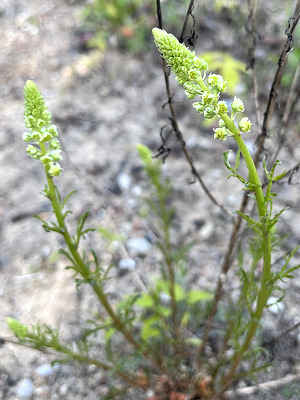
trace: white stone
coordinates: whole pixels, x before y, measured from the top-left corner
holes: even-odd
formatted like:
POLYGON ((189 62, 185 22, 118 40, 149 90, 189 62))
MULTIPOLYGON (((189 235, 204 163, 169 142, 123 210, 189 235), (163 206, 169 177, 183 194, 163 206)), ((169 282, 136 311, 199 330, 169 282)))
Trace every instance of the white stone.
POLYGON ((136 254, 139 255, 145 255, 150 251, 151 247, 151 243, 147 240, 144 238, 130 238, 126 243, 129 249, 130 253, 136 254))
POLYGON ((117 182, 119 186, 122 191, 127 191, 129 188, 131 184, 131 177, 127 174, 123 172, 119 174, 117 178, 117 182))
POLYGON ((135 185, 132 189, 132 194, 136 196, 141 196, 142 192, 142 188, 141 187, 136 185, 136 187, 135 185))
POLYGON ((69 391, 69 387, 67 383, 65 383, 61 385, 59 389, 59 393, 61 396, 65 396, 68 392, 69 391))
POLYGON ((199 233, 201 239, 206 240, 210 238, 213 234, 215 227, 213 223, 211 222, 207 222, 201 229, 199 233))
POLYGON ((16 395, 20 397, 25 398, 31 397, 33 393, 34 387, 32 380, 28 378, 23 378, 18 382, 16 390, 16 395))
POLYGON ((36 372, 39 376, 44 377, 51 376, 49 375, 53 374, 53 367, 49 364, 44 364, 42 365, 36 369, 36 372))
POLYGON ((130 258, 124 258, 120 260, 119 264, 119 268, 122 270, 131 270, 135 269, 136 265, 136 263, 134 259, 130 258))
POLYGON ((282 311, 284 310, 284 304, 281 302, 278 303, 279 298, 271 296, 268 300, 267 304, 268 304, 269 307, 268 308, 273 314, 277 314, 282 311))

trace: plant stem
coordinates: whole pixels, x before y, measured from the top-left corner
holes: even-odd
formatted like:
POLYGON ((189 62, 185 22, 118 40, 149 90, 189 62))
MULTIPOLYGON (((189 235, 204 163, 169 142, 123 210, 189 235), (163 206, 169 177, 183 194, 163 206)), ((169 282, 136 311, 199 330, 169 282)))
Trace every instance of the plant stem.
POLYGON ((267 212, 265 204, 265 198, 263 193, 262 188, 258 174, 252 158, 248 149, 243 139, 235 125, 232 121, 227 114, 221 114, 221 117, 225 123, 227 127, 232 133, 235 140, 240 149, 243 156, 248 169, 249 175, 249 182, 253 185, 253 189, 256 199, 259 217, 265 217, 267 212))
MULTIPOLYGON (((62 230, 62 234, 74 260, 79 270, 81 275, 87 280, 90 275, 90 271, 89 269, 80 255, 76 246, 73 241, 65 223, 61 207, 53 181, 53 180, 47 173, 47 180, 49 192, 51 197, 51 201, 53 208, 55 214, 59 225, 62 230)), ((117 328, 130 343, 133 344, 136 349, 140 350, 140 345, 133 337, 129 331, 125 328, 123 323, 116 314, 111 306, 103 289, 96 281, 92 286, 93 289, 98 298, 117 328)))
POLYGON ((266 225, 267 211, 264 194, 261 185, 255 165, 247 147, 239 132, 227 114, 220 115, 221 116, 227 127, 232 133, 235 140, 238 145, 245 160, 248 169, 251 188, 255 195, 259 217, 262 224, 263 270, 260 282, 260 287, 258 295, 256 308, 251 317, 249 325, 247 329, 245 338, 240 349, 235 351, 231 361, 231 366, 229 371, 224 378, 222 388, 220 393, 225 391, 231 382, 239 365, 242 360, 245 353, 248 349, 258 326, 261 317, 269 296, 270 292, 269 282, 271 265, 271 238, 269 229, 266 225))
POLYGON ((159 211, 160 217, 162 221, 163 241, 162 250, 167 270, 167 280, 170 298, 171 300, 172 324, 174 329, 175 336, 174 343, 174 348, 175 358, 174 356, 175 365, 177 365, 178 360, 178 356, 180 353, 180 345, 178 344, 178 340, 180 337, 178 315, 177 301, 176 297, 175 276, 174 264, 172 255, 172 251, 170 237, 170 212, 168 209, 166 202, 166 196, 165 191, 158 180, 157 185, 159 205, 159 211))
MULTIPOLYGON (((89 267, 88 267, 79 253, 77 246, 72 239, 72 238, 65 223, 61 205, 58 196, 57 191, 52 178, 48 173, 49 167, 46 165, 45 167, 50 200, 60 228, 61 228, 61 232, 72 256, 78 270, 84 279, 89 279, 90 273, 89 267)), ((148 358, 159 370, 165 374, 166 372, 160 359, 153 359, 147 350, 143 349, 141 345, 132 335, 125 325, 120 319, 113 309, 100 283, 94 282, 91 286, 103 307, 111 318, 116 328, 124 337, 127 341, 133 345, 135 349, 142 352, 145 358, 148 358)), ((41 150, 46 153, 46 148, 44 143, 40 143, 41 150)))

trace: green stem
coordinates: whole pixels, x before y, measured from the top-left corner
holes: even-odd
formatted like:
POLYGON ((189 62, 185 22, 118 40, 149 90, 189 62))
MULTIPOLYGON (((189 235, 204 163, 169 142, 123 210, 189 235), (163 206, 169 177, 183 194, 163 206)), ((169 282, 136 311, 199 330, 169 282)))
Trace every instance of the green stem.
MULTIPOLYGON (((61 205, 57 195, 57 192, 52 177, 48 174, 49 166, 45 166, 47 180, 51 203, 63 236, 78 270, 84 279, 88 279, 90 275, 90 270, 80 255, 76 246, 71 236, 65 223, 61 205)), ((137 341, 119 318, 113 309, 103 289, 99 283, 95 282, 91 286, 105 310, 111 318, 117 330, 123 335, 125 339, 135 347, 138 351, 142 351, 144 356, 150 359, 153 364, 162 372, 165 374, 166 372, 162 365, 161 360, 154 360, 147 351, 141 348, 141 344, 137 341)), ((41 151, 46 152, 45 144, 40 143, 41 151)))
MULTIPOLYGON (((61 205, 59 201, 53 180, 49 173, 49 165, 46 164, 45 167, 47 180, 51 203, 64 239, 78 268, 81 275, 86 279, 90 276, 90 271, 78 251, 77 247, 74 243, 65 223, 61 205)), ((140 345, 126 328, 123 323, 116 314, 110 304, 101 286, 96 281, 95 284, 91 285, 98 298, 117 328, 123 335, 136 349, 140 350, 140 345)), ((47 149, 44 143, 40 141, 39 145, 43 154, 47 154, 47 149)))
MULTIPOLYGON (((47 180, 49 192, 51 197, 51 201, 53 208, 55 214, 59 225, 62 229, 62 234, 74 260, 79 269, 81 275, 86 279, 90 276, 90 271, 89 269, 80 255, 65 224, 63 215, 61 207, 53 181, 51 177, 47 173, 47 180)), ((96 282, 92 285, 91 285, 98 298, 117 328, 130 343, 134 345, 135 348, 140 349, 140 345, 133 337, 129 331, 125 327, 122 321, 118 317, 111 306, 101 286, 96 282)))
POLYGON ((263 270, 260 283, 260 288, 257 300, 256 308, 252 316, 246 332, 246 336, 240 349, 236 351, 232 358, 230 370, 224 378, 221 393, 228 387, 235 375, 235 373, 238 367, 250 345, 257 328, 264 309, 270 294, 269 282, 271 265, 271 244, 270 233, 266 225, 267 211, 265 200, 265 198, 257 171, 252 158, 247 147, 238 130, 227 114, 222 114, 221 117, 225 123, 227 128, 232 132, 233 136, 241 151, 248 169, 251 188, 255 195, 259 217, 262 224, 263 254, 263 270))
POLYGON ((162 251, 164 256, 167 269, 168 280, 167 280, 170 298, 171 300, 172 323, 174 330, 175 335, 174 346, 174 351, 175 355, 174 360, 176 366, 178 363, 178 356, 180 352, 180 346, 178 343, 178 339, 180 336, 179 329, 178 312, 176 296, 175 283, 175 276, 174 265, 171 253, 171 246, 169 226, 170 226, 170 214, 167 207, 166 202, 166 196, 159 180, 156 184, 158 192, 158 197, 160 210, 159 211, 160 217, 162 221, 163 241, 162 251))
POLYGON ((248 169, 249 175, 249 180, 252 185, 253 189, 256 199, 259 217, 265 217, 267 212, 265 204, 265 198, 260 180, 257 171, 250 153, 241 135, 233 122, 226 113, 220 115, 226 126, 232 133, 235 140, 240 149, 243 156, 248 169))

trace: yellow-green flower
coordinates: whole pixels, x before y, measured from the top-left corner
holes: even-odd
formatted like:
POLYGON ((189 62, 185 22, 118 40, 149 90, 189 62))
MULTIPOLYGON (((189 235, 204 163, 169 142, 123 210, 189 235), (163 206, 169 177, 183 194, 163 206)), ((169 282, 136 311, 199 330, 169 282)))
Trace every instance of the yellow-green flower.
POLYGON ((24 109, 25 125, 30 131, 23 134, 24 141, 28 142, 32 142, 34 143, 27 146, 27 154, 35 159, 39 159, 46 168, 47 174, 51 176, 58 176, 62 170, 62 169, 57 161, 62 159, 59 141, 55 138, 59 135, 56 126, 51 123, 52 116, 48 110, 42 95, 35 84, 29 80, 24 87, 24 109))
POLYGON ((158 49, 175 75, 178 82, 183 85, 189 82, 194 82, 201 78, 201 71, 205 71, 207 68, 207 63, 203 60, 196 56, 194 51, 189 50, 185 45, 180 43, 174 35, 168 33, 164 30, 155 27, 152 31, 155 43, 158 49))
POLYGON ((239 129, 243 132, 247 133, 251 131, 251 128, 252 124, 248 117, 243 117, 239 122, 239 129))
POLYGON ((243 101, 235 96, 234 99, 234 100, 231 105, 231 108, 233 113, 242 112, 244 111, 244 106, 243 101))
POLYGON ((218 128, 214 129, 215 134, 214 135, 214 137, 215 139, 226 140, 227 134, 228 136, 227 129, 225 128, 218 128))

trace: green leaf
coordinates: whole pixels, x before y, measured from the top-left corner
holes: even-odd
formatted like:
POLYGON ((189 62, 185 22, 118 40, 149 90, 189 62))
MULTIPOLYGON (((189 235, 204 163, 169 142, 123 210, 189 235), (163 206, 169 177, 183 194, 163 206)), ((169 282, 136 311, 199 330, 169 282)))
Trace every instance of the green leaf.
POLYGON ((152 154, 150 149, 144 145, 138 143, 137 148, 140 158, 143 162, 143 163, 148 164, 152 162, 152 154))
POLYGON ((224 80, 227 81, 227 90, 230 95, 234 95, 236 92, 236 88, 241 80, 241 75, 242 73, 246 74, 246 64, 239 60, 233 57, 228 53, 220 51, 213 51, 207 53, 201 54, 201 57, 206 60, 209 66, 210 70, 216 71, 218 73, 223 76, 224 80))
POLYGON ((144 322, 142 327, 141 334, 141 338, 145 341, 146 341, 150 338, 156 337, 161 335, 161 320, 156 316, 151 316, 151 317, 143 321, 144 322))
POLYGON ((97 227, 97 230, 101 235, 104 238, 110 243, 114 241, 123 242, 125 239, 123 235, 117 234, 110 231, 105 228, 101 227, 97 227))
POLYGON ((195 304, 193 303, 209 300, 213 298, 213 294, 209 292, 195 289, 197 290, 192 290, 187 293, 188 297, 188 300, 189 304, 195 304))
POLYGON ((190 312, 189 311, 185 311, 183 314, 183 315, 181 319, 181 325, 185 327, 187 326, 190 320, 191 316, 190 312))
POLYGON ((152 296, 150 294, 146 293, 144 294, 142 294, 140 298, 136 301, 136 305, 137 305, 143 308, 152 308, 154 305, 154 300, 152 296))
POLYGON ((72 195, 77 191, 75 190, 72 191, 67 195, 62 203, 62 208, 64 208, 67 202, 71 196, 72 195))
POLYGON ((272 181, 277 181, 283 178, 286 174, 286 169, 282 174, 278 175, 272 179, 274 180, 272 181))
POLYGON ((195 337, 190 337, 192 338, 188 338, 184 339, 184 342, 189 345, 196 346, 200 346, 202 342, 203 341, 199 338, 195 337))
POLYGON ((12 318, 8 317, 6 320, 7 324, 10 329, 17 337, 21 339, 25 339, 28 333, 28 329, 27 326, 12 318))
POLYGON ((171 309, 167 307, 163 306, 159 306, 158 305, 157 310, 159 313, 161 315, 165 317, 166 317, 170 316, 171 312, 171 309))
POLYGON ((240 176, 236 171, 239 165, 240 161, 240 151, 238 151, 236 157, 236 161, 235 168, 233 169, 230 164, 229 159, 229 153, 233 150, 230 150, 223 152, 223 160, 225 165, 232 173, 233 174, 228 176, 229 179, 232 175, 233 176, 240 180, 242 183, 246 185, 246 183, 245 179, 240 176))
POLYGON ((262 224, 257 221, 253 219, 249 216, 244 214, 241 212, 237 210, 236 212, 242 217, 244 218, 251 228, 261 236, 262 234, 262 230, 261 232, 262 226, 262 224))
MULTIPOLYGON (((160 292, 170 295, 170 283, 165 280, 157 280, 156 285, 157 290, 160 292)), ((180 301, 181 300, 185 297, 185 293, 183 289, 179 284, 175 283, 174 288, 175 286, 175 295, 176 301, 180 301)))

